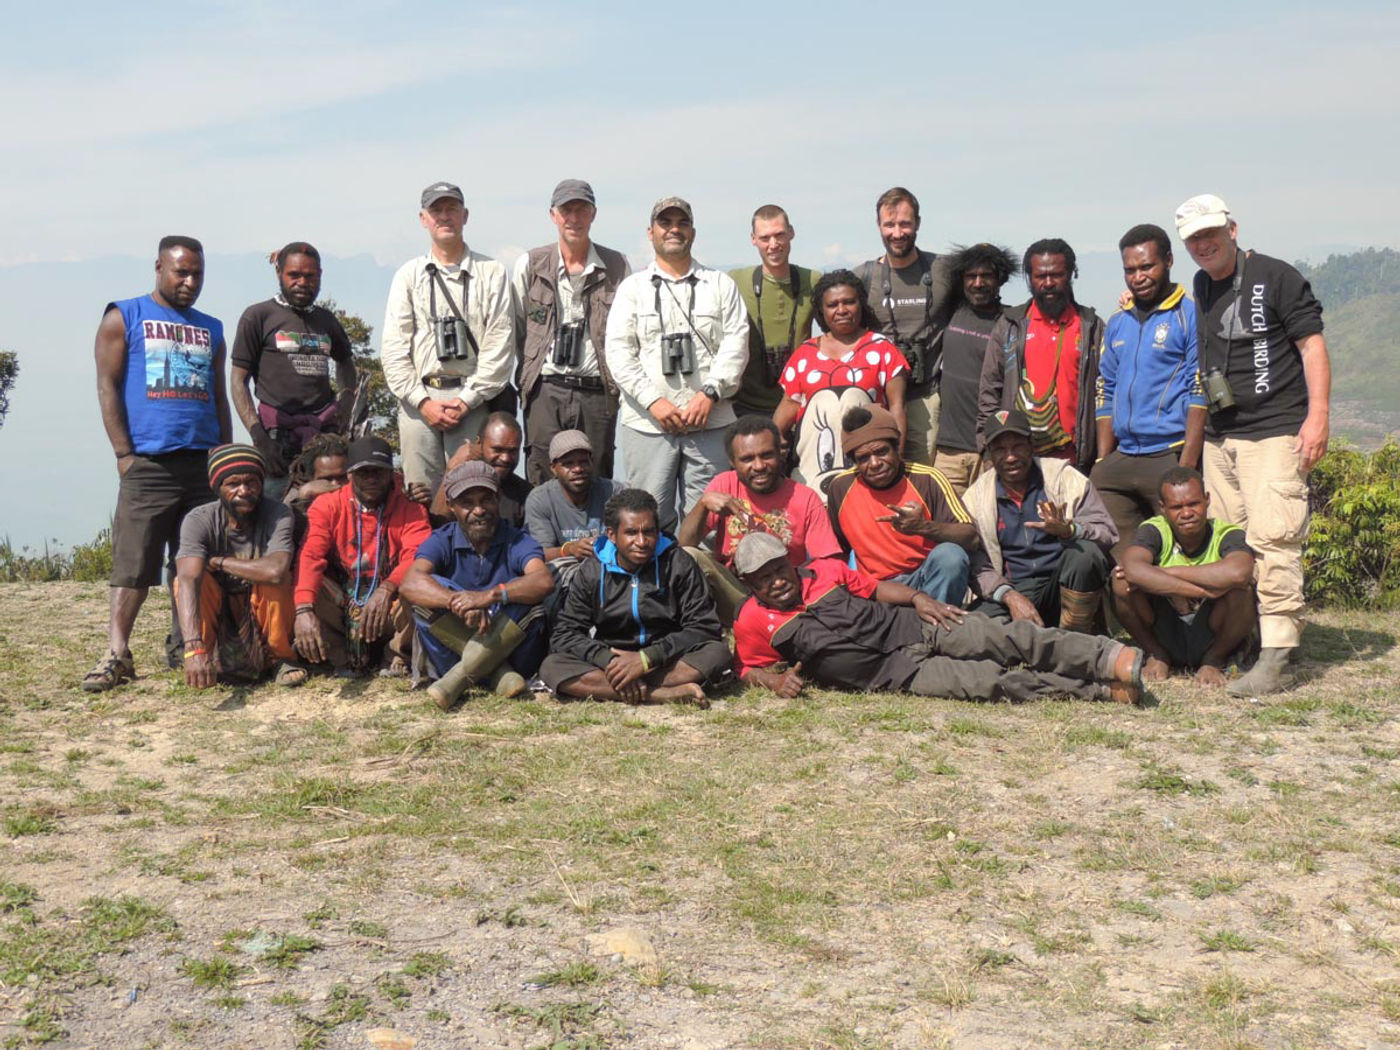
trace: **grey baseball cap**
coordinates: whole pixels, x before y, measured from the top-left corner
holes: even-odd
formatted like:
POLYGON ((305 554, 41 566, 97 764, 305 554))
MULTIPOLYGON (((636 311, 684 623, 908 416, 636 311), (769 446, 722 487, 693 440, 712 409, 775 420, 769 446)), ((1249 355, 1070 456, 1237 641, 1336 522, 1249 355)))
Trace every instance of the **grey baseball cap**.
POLYGON ((787 559, 788 553, 786 545, 780 540, 769 533, 761 532, 751 532, 741 539, 735 550, 733 564, 736 573, 744 575, 754 572, 765 565, 780 558, 787 559))
POLYGON ((422 192, 420 200, 420 208, 425 210, 438 200, 445 198, 451 198, 456 200, 460 203, 465 204, 464 196, 461 189, 456 185, 443 181, 439 181, 428 186, 422 192))
POLYGON ((455 500, 458 496, 472 488, 485 488, 498 494, 500 490, 500 483, 493 468, 481 460, 473 460, 460 464, 448 471, 443 481, 444 496, 449 500, 455 500))
POLYGON ((679 197, 672 196, 661 198, 655 202, 651 211, 650 225, 654 225, 657 218, 662 212, 672 208, 681 210, 689 221, 694 222, 693 211, 689 202, 679 197))
POLYGON ((584 450, 592 454, 593 448, 591 442, 585 433, 576 429, 558 432, 551 440, 548 451, 549 458, 552 463, 575 451, 584 450))
POLYGON ((596 200, 594 192, 590 184, 586 181, 575 179, 566 179, 559 182, 555 188, 551 197, 550 208, 557 208, 566 203, 578 200, 584 201, 596 207, 596 200))

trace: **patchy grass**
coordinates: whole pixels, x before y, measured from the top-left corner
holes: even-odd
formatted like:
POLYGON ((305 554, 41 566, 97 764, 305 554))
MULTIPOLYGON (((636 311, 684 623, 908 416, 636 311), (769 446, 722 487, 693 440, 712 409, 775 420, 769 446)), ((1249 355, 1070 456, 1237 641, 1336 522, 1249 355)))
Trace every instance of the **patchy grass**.
POLYGON ((433 1045, 452 1045, 468 1030, 482 1046, 621 1047, 659 1030, 692 1033, 697 1043, 761 1048, 1036 1047, 1218 1048, 1388 1045, 1400 1020, 1400 840, 1393 817, 1400 794, 1396 618, 1324 613, 1306 634, 1300 690, 1247 704, 1176 679, 1154 690, 1156 708, 1087 704, 972 705, 910 697, 814 694, 787 701, 753 690, 717 698, 711 711, 501 700, 479 693, 447 717, 399 682, 314 680, 293 693, 268 687, 194 692, 157 666, 163 597, 138 620, 138 680, 114 695, 90 697, 76 690, 105 616, 101 587, 0 587, 0 822, 0 989, 8 996, 0 1043, 104 1045, 118 1003, 124 1039, 134 1046, 365 1046, 364 1030, 389 1025, 433 1045), (638 955, 594 955, 589 936, 628 927, 649 940, 638 955))

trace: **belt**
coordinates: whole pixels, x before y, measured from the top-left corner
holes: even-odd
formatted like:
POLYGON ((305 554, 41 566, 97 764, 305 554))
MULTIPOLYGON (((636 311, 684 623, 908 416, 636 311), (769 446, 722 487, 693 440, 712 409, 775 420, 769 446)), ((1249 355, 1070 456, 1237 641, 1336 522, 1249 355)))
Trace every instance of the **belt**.
POLYGON ((561 374, 550 374, 542 376, 544 382, 573 389, 592 391, 603 391, 605 387, 602 379, 598 377, 565 375, 561 374))
POLYGON ((434 375, 423 377, 422 381, 425 387, 436 389, 457 389, 464 385, 466 381, 464 377, 447 375, 434 375))

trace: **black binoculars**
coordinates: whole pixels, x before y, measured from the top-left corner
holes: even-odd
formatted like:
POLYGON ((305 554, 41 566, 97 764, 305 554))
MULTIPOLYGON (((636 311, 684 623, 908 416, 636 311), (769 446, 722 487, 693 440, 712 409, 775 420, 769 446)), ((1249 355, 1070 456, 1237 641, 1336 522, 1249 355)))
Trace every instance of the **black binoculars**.
POLYGON ((661 339, 661 354, 662 374, 666 376, 681 375, 690 375, 695 369, 694 343, 690 332, 664 334, 661 339))

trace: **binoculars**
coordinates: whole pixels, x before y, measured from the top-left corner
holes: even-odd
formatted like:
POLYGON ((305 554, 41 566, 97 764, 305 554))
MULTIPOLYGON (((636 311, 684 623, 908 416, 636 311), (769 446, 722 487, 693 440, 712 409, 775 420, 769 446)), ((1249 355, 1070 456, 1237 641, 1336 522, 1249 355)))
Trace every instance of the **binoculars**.
POLYGON ((694 340, 689 332, 664 334, 661 339, 661 356, 662 374, 666 376, 683 375, 688 377, 695 369, 694 340))
POLYGON ((577 367, 582 363, 584 350, 584 322, 580 320, 562 324, 558 329, 554 345, 551 363, 557 367, 577 367))
POLYGON ((763 349, 768 383, 775 385, 779 383, 787 361, 792 353, 792 346, 779 346, 771 347, 765 346, 763 349))
POLYGON ((437 357, 439 361, 464 360, 470 359, 471 336, 465 321, 450 316, 433 318, 437 357))
POLYGON ((1226 378, 1219 367, 1212 367, 1206 374, 1203 381, 1204 393, 1210 407, 1210 412, 1218 412, 1236 406, 1236 399, 1226 378))
POLYGON ((895 344, 909 364, 910 369, 909 386, 920 386, 928 383, 932 377, 932 364, 926 341, 900 337, 895 339, 895 344))

